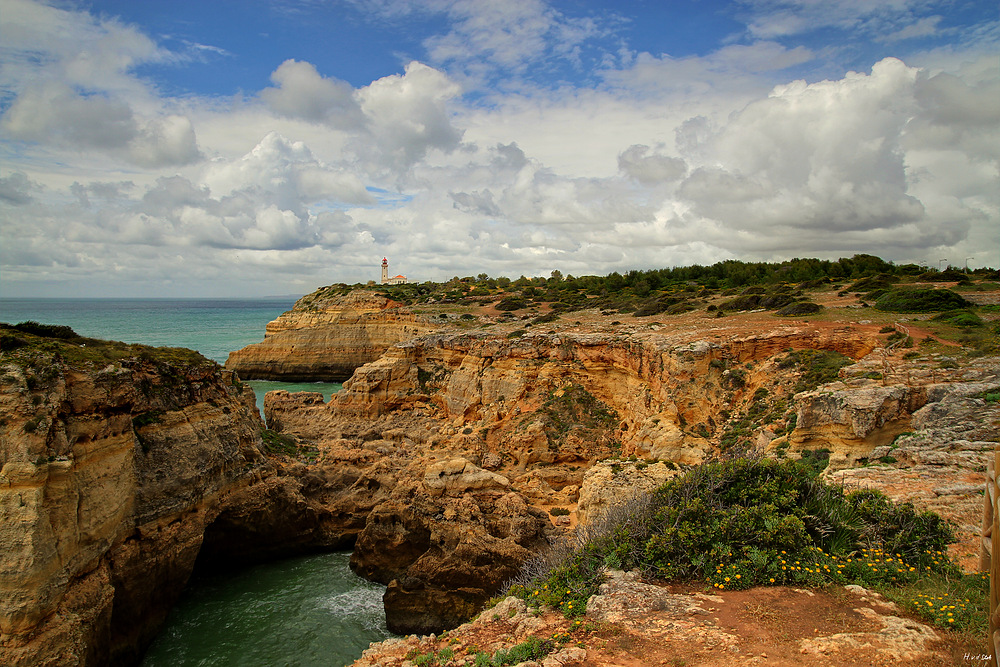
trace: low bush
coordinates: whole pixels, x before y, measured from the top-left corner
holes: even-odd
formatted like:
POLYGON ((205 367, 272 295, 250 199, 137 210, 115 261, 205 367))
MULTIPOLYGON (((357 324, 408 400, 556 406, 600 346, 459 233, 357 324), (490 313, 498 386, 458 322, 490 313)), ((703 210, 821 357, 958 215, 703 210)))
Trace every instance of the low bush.
POLYGON ((789 291, 778 291, 774 293, 762 294, 755 293, 742 295, 734 299, 722 303, 719 308, 730 311, 743 311, 761 309, 770 310, 782 308, 796 301, 796 297, 789 291))
POLYGON ((900 281, 900 278, 889 274, 882 273, 862 279, 847 287, 849 292, 869 293, 878 290, 887 290, 900 281))
POLYGON ((887 293, 875 302, 874 307, 878 310, 889 312, 904 312, 908 313, 949 311, 968 308, 974 305, 953 291, 945 289, 896 289, 887 293))
POLYGON ((807 315, 818 313, 822 310, 822 306, 812 302, 803 301, 790 304, 778 310, 775 314, 783 317, 807 315))
POLYGON ((517 297, 506 297, 497 303, 495 307, 497 310, 504 311, 512 311, 522 309, 528 305, 525 299, 517 297))
POLYGON ((36 321, 25 321, 12 326, 19 331, 45 338, 55 338, 63 340, 70 340, 80 338, 80 336, 69 326, 42 324, 36 321))
POLYGON ((849 491, 823 483, 814 472, 796 462, 746 458, 702 465, 666 483, 652 494, 633 498, 581 531, 575 543, 564 545, 528 563, 509 591, 535 603, 548 603, 570 617, 583 614, 587 599, 599 589, 605 567, 639 571, 666 580, 700 580, 717 589, 736 589, 779 584, 813 586, 854 583, 872 587, 912 584, 928 574, 956 578, 960 570, 946 557, 946 545, 955 539, 950 525, 932 512, 919 512, 910 504, 896 504, 875 490, 849 491))
POLYGON ((917 276, 917 280, 923 282, 957 282, 964 283, 969 281, 969 276, 949 267, 949 268, 943 271, 929 271, 922 273, 917 276))
POLYGON ((982 326, 984 322, 976 313, 969 310, 954 310, 944 312, 937 315, 932 318, 934 320, 965 328, 982 326))

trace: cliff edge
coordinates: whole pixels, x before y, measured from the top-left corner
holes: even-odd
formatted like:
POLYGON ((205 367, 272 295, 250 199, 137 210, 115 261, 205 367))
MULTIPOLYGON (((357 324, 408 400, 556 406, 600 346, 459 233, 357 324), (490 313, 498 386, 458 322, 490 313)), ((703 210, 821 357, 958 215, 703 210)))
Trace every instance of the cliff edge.
POLYGON ((334 288, 324 288, 298 299, 293 308, 267 324, 263 341, 230 353, 225 365, 227 369, 238 372, 241 378, 300 382, 345 380, 360 366, 376 359, 391 345, 437 330, 437 325, 410 312, 400 309, 398 304, 369 290, 346 291, 334 288))
POLYGON ((0 539, 0 663, 26 665, 80 665, 135 664, 183 588, 195 564, 205 528, 215 517, 227 495, 259 478, 268 466, 259 448, 261 425, 251 391, 214 363, 189 350, 149 348, 74 337, 54 338, 33 335, 4 325, 0 361, 0 539))

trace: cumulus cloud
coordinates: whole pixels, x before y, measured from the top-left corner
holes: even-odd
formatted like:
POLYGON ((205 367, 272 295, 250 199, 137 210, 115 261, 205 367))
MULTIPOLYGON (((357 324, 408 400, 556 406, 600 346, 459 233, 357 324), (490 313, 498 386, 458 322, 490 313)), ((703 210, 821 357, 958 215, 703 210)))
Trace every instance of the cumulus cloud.
POLYGON ((361 110, 354 96, 354 89, 346 82, 321 76, 311 63, 289 59, 281 64, 270 76, 276 87, 263 89, 260 97, 271 109, 280 114, 324 124, 343 129, 359 127, 363 121, 361 110))
POLYGON ((651 147, 643 145, 633 145, 618 155, 618 165, 621 172, 641 183, 649 185, 673 181, 681 178, 686 174, 687 166, 683 159, 661 154, 651 153, 651 147))
POLYGON ((166 111, 151 89, 132 73, 138 65, 167 62, 175 57, 135 28, 111 19, 99 20, 84 14, 25 0, 6 0, 0 25, 0 40, 4 65, 0 70, 0 86, 8 103, 0 119, 0 134, 8 139, 75 151, 99 151, 147 168, 189 164, 201 158, 193 126, 188 118, 166 111))
POLYGON ((137 134, 137 125, 131 109, 124 102, 101 95, 82 96, 60 82, 41 86, 34 86, 21 93, 2 117, 2 127, 12 138, 37 142, 50 141, 57 144, 75 147, 114 150, 125 148, 137 134))
POLYGON ((247 154, 234 161, 217 160, 206 167, 196 183, 182 176, 160 177, 123 219, 129 222, 118 231, 125 233, 138 224, 147 232, 144 242, 180 245, 206 245, 222 248, 289 250, 327 243, 337 238, 336 231, 328 235, 323 225, 340 224, 350 218, 331 214, 318 215, 326 206, 371 205, 374 201, 357 177, 317 160, 304 143, 291 141, 275 133, 269 133, 247 154))
POLYGON ((25 0, 0 0, 5 6, 0 28, 0 137, 13 144, 14 170, 0 174, 0 228, 4 283, 53 278, 84 285, 96 274, 130 280, 232 282, 234 291, 305 292, 332 281, 377 278, 377 263, 387 254, 395 271, 419 280, 479 273, 545 275, 554 268, 576 275, 673 264, 710 263, 731 257, 769 259, 871 252, 899 261, 974 254, 973 248, 991 247, 1000 210, 997 165, 1000 141, 1000 77, 995 66, 995 37, 980 25, 976 51, 922 52, 922 63, 887 58, 858 73, 828 67, 837 51, 794 42, 795 35, 820 27, 857 31, 875 44, 911 44, 932 29, 947 30, 947 21, 900 0, 880 13, 861 0, 823 5, 805 0, 748 0, 740 3, 748 30, 696 56, 622 49, 588 70, 588 84, 534 85, 536 73, 593 65, 595 39, 614 34, 616 18, 572 19, 541 0, 507 4, 476 0, 382 1, 380 15, 408 18, 429 11, 440 31, 424 39, 426 59, 356 88, 309 62, 287 59, 273 70, 269 87, 234 98, 166 97, 135 74, 139 65, 181 60, 132 26, 25 0))
POLYGON ((15 172, 6 176, 0 177, 0 202, 15 206, 23 206, 33 201, 32 191, 40 189, 38 185, 31 182, 29 178, 22 172, 15 172))
POLYGON ((152 118, 145 121, 138 119, 126 102, 102 94, 82 95, 61 83, 30 87, 19 95, 0 119, 0 128, 10 138, 80 151, 97 150, 127 159, 134 164, 145 167, 157 167, 188 164, 201 158, 191 121, 184 117, 173 115, 152 118))
MULTIPOLYGON (((367 122, 367 128, 383 163, 398 168, 405 168, 422 159, 431 148, 447 152, 458 147, 463 133, 452 124, 446 105, 461 92, 459 87, 442 72, 415 61, 407 65, 403 74, 384 77, 359 90, 357 96, 367 122)), ((359 154, 366 152, 359 146, 359 154)))
POLYGON ((329 200, 358 205, 373 204, 373 199, 357 176, 318 160, 303 141, 291 141, 277 133, 272 132, 265 135, 250 152, 235 161, 218 160, 207 168, 203 180, 215 195, 233 195, 241 193, 263 196, 283 209, 299 209, 314 202, 329 200))
POLYGON ((708 154, 715 157, 722 168, 696 170, 679 190, 703 214, 744 228, 763 230, 776 224, 798 227, 820 226, 829 232, 899 225, 923 218, 923 206, 907 193, 905 166, 900 140, 914 111, 913 89, 917 71, 892 58, 877 64, 870 75, 851 73, 842 80, 815 83, 795 82, 775 88, 768 98, 750 104, 709 140, 708 154))
POLYGON ((139 30, 114 19, 99 19, 88 14, 28 0, 4 0, 3 19, 0 23, 0 43, 5 64, 0 70, 0 82, 6 87, 16 88, 38 80, 39 76, 57 78, 68 85, 90 91, 137 91, 145 88, 129 71, 143 63, 168 61, 175 57, 139 30))

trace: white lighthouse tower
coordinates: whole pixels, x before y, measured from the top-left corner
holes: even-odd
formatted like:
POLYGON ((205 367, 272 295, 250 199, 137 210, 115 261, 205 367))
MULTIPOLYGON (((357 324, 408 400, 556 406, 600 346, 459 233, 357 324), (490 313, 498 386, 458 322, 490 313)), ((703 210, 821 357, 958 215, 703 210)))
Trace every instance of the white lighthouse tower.
POLYGON ((382 261, 382 271, 381 282, 382 284, 395 285, 406 284, 408 281, 404 275, 397 275, 389 278, 388 267, 388 260, 384 257, 382 261))

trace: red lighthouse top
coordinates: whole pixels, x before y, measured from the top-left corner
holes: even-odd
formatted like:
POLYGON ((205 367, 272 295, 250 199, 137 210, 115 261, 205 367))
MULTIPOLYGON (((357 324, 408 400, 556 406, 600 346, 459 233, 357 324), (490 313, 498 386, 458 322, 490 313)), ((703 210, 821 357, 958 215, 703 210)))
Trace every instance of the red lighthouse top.
POLYGON ((384 257, 382 261, 383 265, 387 265, 387 258, 384 257))

